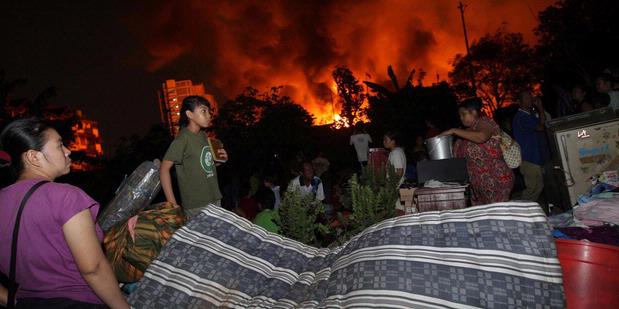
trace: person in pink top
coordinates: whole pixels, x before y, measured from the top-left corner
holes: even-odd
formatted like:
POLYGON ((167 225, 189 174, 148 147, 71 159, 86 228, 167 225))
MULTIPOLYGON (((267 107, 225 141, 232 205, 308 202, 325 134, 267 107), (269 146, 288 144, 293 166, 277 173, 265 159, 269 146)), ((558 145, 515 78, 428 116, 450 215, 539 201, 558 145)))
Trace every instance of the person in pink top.
MULTIPOLYGON (((67 184, 55 183, 54 179, 69 172, 71 161, 69 157, 70 152, 64 145, 58 132, 35 118, 13 121, 5 128, 0 136, 0 146, 11 158, 10 168, 16 181, 0 191, 0 267, 0 271, 8 276, 13 232, 18 208, 26 192, 34 185, 43 180, 49 180, 33 193, 25 206, 21 217, 16 258, 17 308, 107 308, 129 308, 111 268, 101 248, 103 234, 95 220, 100 205, 80 189, 67 184)), ((0 285, 0 305, 7 306, 8 288, 0 285)))

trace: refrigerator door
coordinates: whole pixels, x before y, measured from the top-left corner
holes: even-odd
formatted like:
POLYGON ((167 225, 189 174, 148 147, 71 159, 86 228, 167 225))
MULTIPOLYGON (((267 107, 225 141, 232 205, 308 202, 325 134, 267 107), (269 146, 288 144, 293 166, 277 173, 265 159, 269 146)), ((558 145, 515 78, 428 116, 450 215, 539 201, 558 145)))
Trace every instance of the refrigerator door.
POLYGON ((599 123, 581 127, 555 132, 554 136, 556 141, 561 162, 561 168, 565 175, 565 180, 569 194, 569 198, 572 205, 576 205, 579 195, 588 193, 591 188, 591 177, 600 175, 603 172, 609 170, 617 170, 619 167, 619 120, 615 120, 609 122, 599 123))

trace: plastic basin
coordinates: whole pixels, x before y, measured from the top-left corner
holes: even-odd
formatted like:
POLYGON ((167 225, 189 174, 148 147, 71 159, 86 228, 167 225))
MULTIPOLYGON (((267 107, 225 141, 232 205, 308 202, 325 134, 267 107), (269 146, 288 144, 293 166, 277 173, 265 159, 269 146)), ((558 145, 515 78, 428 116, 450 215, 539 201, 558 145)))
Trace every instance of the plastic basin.
POLYGON ((556 239, 559 260, 563 270, 563 284, 567 301, 567 309, 591 308, 597 309, 608 308, 619 308, 619 247, 582 241, 556 239))

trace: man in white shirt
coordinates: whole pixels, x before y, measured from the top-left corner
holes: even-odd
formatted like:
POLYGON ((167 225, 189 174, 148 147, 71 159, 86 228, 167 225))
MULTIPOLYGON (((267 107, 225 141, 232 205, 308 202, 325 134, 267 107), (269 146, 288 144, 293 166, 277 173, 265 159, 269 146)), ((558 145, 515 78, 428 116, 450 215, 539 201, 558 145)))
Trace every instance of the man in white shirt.
POLYGON ((404 150, 399 146, 399 142, 398 138, 396 134, 392 132, 389 132, 384 135, 383 143, 385 148, 391 151, 389 152, 388 163, 395 169, 396 175, 400 177, 399 186, 403 183, 405 179, 406 161, 406 156, 404 150))
POLYGON ((369 145, 372 141, 371 136, 364 131, 361 127, 361 125, 357 125, 355 132, 350 138, 350 145, 354 146, 357 156, 358 161, 361 167, 367 166, 368 158, 369 145))
MULTIPOLYGON (((406 156, 404 151, 399 145, 399 139, 398 135, 394 132, 386 132, 383 138, 383 144, 386 149, 390 150, 388 161, 388 165, 390 165, 394 168, 396 175, 400 178, 398 183, 398 187, 402 185, 405 180, 406 160, 406 156)), ((398 209, 403 210, 399 198, 395 203, 395 208, 398 209)))
POLYGON ((311 193, 315 195, 316 200, 321 201, 325 199, 324 191, 322 182, 319 177, 315 176, 312 164, 306 161, 303 165, 303 174, 293 179, 290 183, 288 187, 289 192, 294 190, 299 189, 302 197, 307 195, 311 193))
POLYGON ((608 94, 610 98, 610 102, 609 106, 613 108, 615 111, 619 110, 619 92, 612 89, 612 76, 609 74, 603 74, 598 76, 595 84, 597 92, 604 93, 608 94))

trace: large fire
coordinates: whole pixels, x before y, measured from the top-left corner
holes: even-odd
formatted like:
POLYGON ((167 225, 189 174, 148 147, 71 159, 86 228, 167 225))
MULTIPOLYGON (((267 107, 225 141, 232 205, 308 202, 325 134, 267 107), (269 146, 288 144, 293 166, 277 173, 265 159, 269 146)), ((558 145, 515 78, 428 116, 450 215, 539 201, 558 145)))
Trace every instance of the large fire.
MULTIPOLYGON (((146 6, 137 6, 128 22, 130 27, 144 45, 150 56, 143 64, 150 71, 170 70, 174 66, 178 73, 183 65, 187 67, 187 76, 176 76, 205 82, 207 90, 221 99, 233 97, 248 85, 266 91, 270 86, 283 85, 285 93, 314 114, 317 124, 333 122, 339 111, 337 95, 333 90, 331 72, 337 65, 347 65, 358 79, 387 84, 386 67, 391 64, 403 80, 411 69, 423 69, 427 74, 425 84, 446 80, 454 55, 465 52, 457 0, 423 1, 400 0, 380 1, 376 0, 360 1, 202 1, 196 0, 166 1, 160 0, 157 5, 151 2, 146 6)), ((466 11, 467 26, 472 40, 497 29, 505 22, 508 30, 522 32, 527 40, 533 44, 534 37, 531 31, 536 24, 536 13, 551 4, 555 0, 523 1, 486 1, 472 1, 466 11)))

